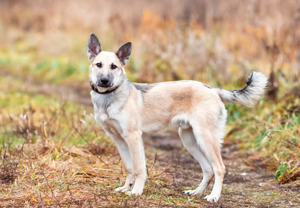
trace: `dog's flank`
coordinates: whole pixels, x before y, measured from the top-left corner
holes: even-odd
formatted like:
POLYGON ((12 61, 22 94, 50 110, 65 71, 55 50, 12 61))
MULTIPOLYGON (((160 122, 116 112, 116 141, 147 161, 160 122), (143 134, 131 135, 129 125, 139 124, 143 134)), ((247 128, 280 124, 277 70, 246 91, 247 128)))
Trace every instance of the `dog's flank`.
POLYGON ((96 36, 92 33, 88 45, 88 57, 91 63, 89 77, 92 88, 91 95, 95 113, 95 119, 115 143, 124 164, 127 173, 127 177, 124 186, 117 188, 116 191, 126 192, 129 194, 142 195, 147 175, 144 149, 142 138, 142 133, 163 130, 169 128, 177 129, 183 145, 188 151, 199 163, 203 172, 203 180, 195 190, 184 191, 190 195, 201 195, 214 176, 215 180, 212 192, 205 199, 211 202, 217 202, 221 193, 223 180, 225 173, 225 167, 222 161, 220 148, 225 132, 227 113, 223 102, 232 102, 250 105, 262 94, 267 81, 264 75, 255 71, 249 75, 246 88, 238 91, 231 91, 210 87, 200 82, 188 80, 184 81, 165 82, 152 84, 132 83, 127 79, 124 66, 128 62, 131 52, 131 43, 127 43, 120 47, 116 53, 103 51, 101 45, 96 36))

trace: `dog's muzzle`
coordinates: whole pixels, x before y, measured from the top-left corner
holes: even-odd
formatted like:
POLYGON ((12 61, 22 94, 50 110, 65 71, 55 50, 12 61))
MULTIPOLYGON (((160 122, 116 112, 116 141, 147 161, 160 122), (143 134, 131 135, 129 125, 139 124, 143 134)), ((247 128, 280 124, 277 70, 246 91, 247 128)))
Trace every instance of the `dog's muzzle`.
POLYGON ((106 94, 110 93, 114 91, 118 88, 118 86, 112 89, 102 92, 101 92, 97 89, 97 85, 93 83, 91 82, 93 81, 90 81, 90 85, 92 90, 95 92, 99 94, 106 94))
POLYGON ((102 77, 96 81, 96 85, 100 87, 107 88, 112 87, 112 84, 109 78, 107 77, 102 77))

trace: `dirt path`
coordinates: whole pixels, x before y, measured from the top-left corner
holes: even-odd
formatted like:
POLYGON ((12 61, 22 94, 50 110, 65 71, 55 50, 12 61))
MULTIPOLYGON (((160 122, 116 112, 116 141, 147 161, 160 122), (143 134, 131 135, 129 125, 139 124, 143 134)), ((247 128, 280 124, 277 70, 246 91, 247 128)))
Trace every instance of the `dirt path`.
MULTIPOLYGON (((206 207, 300 207, 300 186, 288 184, 284 185, 279 185, 274 179, 274 173, 261 168, 247 165, 247 159, 240 156, 238 152, 238 145, 234 144, 226 143, 222 150, 223 159, 226 167, 226 177, 225 175, 222 194, 217 206, 207 204, 206 207)), ((191 187, 197 185, 202 177, 201 169, 198 164, 183 147, 177 135, 171 132, 163 134, 153 134, 146 137, 145 142, 146 149, 154 147, 163 151, 160 157, 161 166, 172 166, 173 182, 172 186, 176 189, 176 187, 191 187)), ((213 183, 211 183, 205 194, 209 194, 213 183)), ((193 200, 199 200, 199 197, 189 197, 193 200)))

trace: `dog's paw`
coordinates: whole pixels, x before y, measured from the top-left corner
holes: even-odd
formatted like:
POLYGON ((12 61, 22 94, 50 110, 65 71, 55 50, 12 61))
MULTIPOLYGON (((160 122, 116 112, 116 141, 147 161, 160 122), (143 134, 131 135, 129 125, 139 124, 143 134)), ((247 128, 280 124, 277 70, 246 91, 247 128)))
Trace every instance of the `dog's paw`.
POLYGON ((131 191, 127 191, 126 194, 129 195, 134 195, 138 196, 142 194, 142 191, 138 192, 133 190, 131 191))
POLYGON ((120 192, 125 192, 130 191, 130 187, 126 186, 122 186, 122 187, 117 188, 113 191, 120 192))
POLYGON ((188 191, 184 191, 183 194, 186 194, 190 196, 195 194, 195 190, 186 190, 188 191))
POLYGON ((137 195, 137 196, 142 194, 143 192, 143 188, 145 187, 141 186, 137 186, 137 184, 135 184, 135 185, 131 191, 127 191, 126 194, 131 195, 137 195))
POLYGON ((218 201, 219 197, 220 196, 216 196, 211 194, 206 196, 205 195, 204 200, 207 200, 208 202, 212 202, 216 203, 218 201))
POLYGON ((192 190, 184 191, 183 194, 186 194, 190 196, 193 195, 202 195, 203 192, 205 188, 204 188, 200 186, 201 187, 199 187, 194 190, 192 190))
POLYGON ((142 194, 143 193, 144 185, 145 181, 144 180, 136 179, 135 183, 131 191, 126 192, 126 194, 131 195, 137 195, 137 196, 142 194))

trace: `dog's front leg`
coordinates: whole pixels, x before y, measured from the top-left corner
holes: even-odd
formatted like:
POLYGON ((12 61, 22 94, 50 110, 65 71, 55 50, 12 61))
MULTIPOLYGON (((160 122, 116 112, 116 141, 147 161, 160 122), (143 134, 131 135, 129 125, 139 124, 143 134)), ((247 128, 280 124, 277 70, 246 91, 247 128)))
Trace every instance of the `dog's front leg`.
POLYGON ((111 135, 111 137, 113 140, 117 148, 125 167, 127 173, 127 177, 124 186, 123 186, 116 189, 114 190, 120 192, 125 192, 130 191, 132 184, 133 186, 134 178, 134 172, 132 160, 129 149, 127 144, 124 140, 123 138, 117 136, 111 135))
POLYGON ((101 123, 102 128, 103 128, 108 136, 112 139, 115 144, 117 148, 124 165, 127 175, 126 180, 124 186, 120 187, 115 189, 115 191, 122 192, 126 192, 131 190, 134 180, 134 172, 132 160, 128 145, 127 144, 125 140, 120 135, 117 131, 116 132, 115 130, 113 134, 113 128, 109 128, 105 123, 101 123))
POLYGON ((140 131, 136 130, 137 131, 131 131, 131 132, 127 134, 126 139, 130 152, 133 164, 135 179, 135 183, 132 190, 126 193, 130 194, 141 195, 143 191, 145 182, 147 177, 145 156, 143 143, 140 131))

